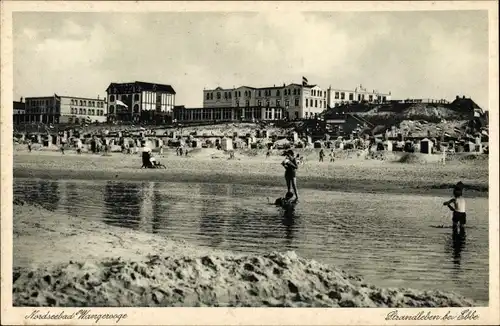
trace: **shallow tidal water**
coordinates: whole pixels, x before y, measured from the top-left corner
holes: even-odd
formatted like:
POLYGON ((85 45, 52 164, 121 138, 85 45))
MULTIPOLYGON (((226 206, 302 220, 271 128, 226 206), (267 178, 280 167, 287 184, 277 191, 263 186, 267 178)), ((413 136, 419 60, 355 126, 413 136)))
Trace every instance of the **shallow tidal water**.
POLYGON ((14 197, 42 205, 46 208, 81 218, 99 220, 111 225, 160 234, 166 238, 219 249, 250 253, 293 250, 301 256, 323 262, 362 276, 368 282, 381 287, 401 287, 427 290, 436 289, 455 292, 484 304, 488 303, 488 198, 467 198, 467 228, 464 237, 452 237, 450 212, 441 203, 449 198, 432 196, 334 192, 309 189, 300 190, 301 200, 293 214, 288 214, 268 203, 284 194, 283 188, 232 184, 92 181, 14 179, 14 197))

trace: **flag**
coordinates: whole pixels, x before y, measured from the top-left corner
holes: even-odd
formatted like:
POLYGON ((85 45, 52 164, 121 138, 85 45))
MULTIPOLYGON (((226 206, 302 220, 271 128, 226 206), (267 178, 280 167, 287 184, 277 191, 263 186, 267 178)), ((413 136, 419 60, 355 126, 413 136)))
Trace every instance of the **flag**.
POLYGON ((308 79, 307 78, 303 76, 302 78, 302 82, 303 86, 309 85, 308 84, 308 79))
POLYGON ((117 105, 124 106, 124 107, 128 108, 128 106, 120 100, 117 100, 116 103, 117 105))

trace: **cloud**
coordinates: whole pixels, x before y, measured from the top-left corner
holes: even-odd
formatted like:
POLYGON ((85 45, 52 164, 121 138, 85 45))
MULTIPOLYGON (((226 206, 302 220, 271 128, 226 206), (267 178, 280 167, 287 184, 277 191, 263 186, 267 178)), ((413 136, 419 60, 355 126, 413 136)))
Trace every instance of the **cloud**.
POLYGON ((79 96, 104 95, 108 83, 138 80, 172 84, 177 92, 177 103, 189 106, 201 106, 203 87, 228 87, 243 85, 263 86, 300 81, 303 75, 323 87, 353 88, 361 82, 366 88, 392 92, 395 98, 420 97, 451 98, 459 94, 471 96, 483 107, 488 103, 488 24, 486 12, 470 11, 451 11, 447 12, 316 12, 172 13, 14 13, 14 76, 15 96, 33 96, 57 93, 79 96))

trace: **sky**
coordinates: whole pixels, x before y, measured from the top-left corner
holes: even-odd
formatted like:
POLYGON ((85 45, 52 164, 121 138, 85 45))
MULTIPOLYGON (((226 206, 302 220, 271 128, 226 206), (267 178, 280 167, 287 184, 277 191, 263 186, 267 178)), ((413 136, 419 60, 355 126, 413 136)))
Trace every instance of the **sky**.
POLYGON ((136 13, 14 12, 13 18, 14 72, 14 100, 22 97, 58 95, 90 97, 105 96, 107 86, 112 82, 144 81, 172 85, 177 93, 175 104, 201 108, 203 101, 203 89, 212 89, 218 86, 229 88, 242 85, 261 87, 301 82, 305 75, 311 84, 317 84, 323 88, 353 89, 361 83, 366 89, 392 93, 392 99, 425 98, 453 100, 457 95, 470 97, 484 109, 488 109, 488 11, 354 12, 289 12, 190 12, 136 13))

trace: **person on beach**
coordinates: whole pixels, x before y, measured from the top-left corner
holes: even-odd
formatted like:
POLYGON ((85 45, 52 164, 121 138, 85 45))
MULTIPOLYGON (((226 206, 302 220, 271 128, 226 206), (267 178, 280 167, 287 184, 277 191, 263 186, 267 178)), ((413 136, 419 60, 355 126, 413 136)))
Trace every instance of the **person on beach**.
POLYGON ((330 162, 334 162, 335 161, 334 154, 334 150, 332 149, 330 153, 330 162))
POLYGON ((463 196, 463 190, 464 186, 462 182, 458 182, 454 187, 453 192, 453 198, 448 201, 444 202, 443 205, 448 207, 452 212, 452 216, 453 230, 457 231, 459 226, 461 232, 463 232, 466 221, 466 207, 465 200, 463 196))
POLYGON ((270 155, 270 153, 269 149, 266 153, 266 157, 267 159, 270 155))
POLYGON ((182 158, 183 154, 183 150, 182 147, 179 147, 179 154, 182 158))
POLYGON ((62 153, 63 156, 65 154, 64 149, 64 145, 62 145, 61 144, 60 149, 62 153))
POLYGON ((29 140, 27 144, 28 147, 28 151, 31 152, 32 150, 31 140, 30 142, 29 140))
POLYGON ((295 201, 297 202, 299 198, 297 190, 296 179, 296 171, 298 167, 296 159, 294 154, 292 150, 289 150, 284 153, 285 157, 285 158, 281 164, 285 169, 285 178, 287 185, 287 192, 291 192, 290 191, 292 187, 295 195, 295 201))
POLYGON ((325 154, 324 153, 323 149, 321 149, 319 153, 319 162, 323 162, 325 154))

